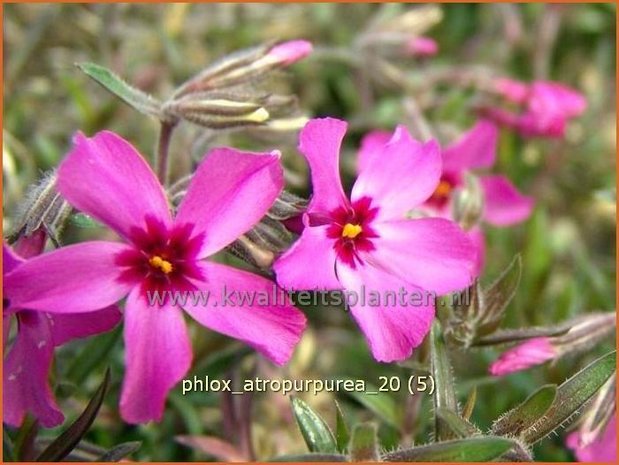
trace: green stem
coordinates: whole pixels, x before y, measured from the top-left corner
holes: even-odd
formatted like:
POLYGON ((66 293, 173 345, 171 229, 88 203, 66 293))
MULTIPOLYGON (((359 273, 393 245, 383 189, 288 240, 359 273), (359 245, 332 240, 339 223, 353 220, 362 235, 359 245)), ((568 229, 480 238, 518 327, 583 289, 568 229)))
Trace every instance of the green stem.
POLYGON ((160 130, 155 163, 157 176, 161 184, 165 186, 167 182, 168 168, 169 163, 168 160, 169 148, 172 135, 175 125, 174 123, 162 122, 160 130))

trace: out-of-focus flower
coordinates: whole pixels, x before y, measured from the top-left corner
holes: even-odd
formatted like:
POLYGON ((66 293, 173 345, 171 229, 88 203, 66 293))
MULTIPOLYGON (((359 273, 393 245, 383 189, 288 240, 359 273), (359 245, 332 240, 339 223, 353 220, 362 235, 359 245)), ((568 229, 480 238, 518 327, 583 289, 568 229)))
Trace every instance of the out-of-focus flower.
POLYGON ((581 432, 575 431, 569 434, 566 440, 566 444, 574 453, 578 461, 583 462, 600 462, 617 463, 617 434, 616 417, 613 413, 613 415, 600 436, 592 442, 583 442, 581 432))
POLYGON ((285 66, 290 65, 306 57, 312 52, 313 48, 311 42, 304 40, 293 40, 278 44, 272 47, 266 56, 275 60, 285 66))
POLYGON ((516 113, 500 108, 491 108, 485 112, 487 117, 493 118, 496 122, 513 128, 526 137, 547 137, 560 138, 564 136, 566 124, 569 120, 579 116, 586 110, 587 103, 585 97, 580 93, 558 82, 546 81, 536 81, 531 84, 505 78, 495 80, 494 90, 508 100, 522 107, 520 112, 516 113))
POLYGON ((406 42, 405 47, 405 53, 408 55, 420 57, 429 57, 433 56, 437 54, 439 49, 437 42, 433 39, 429 37, 422 36, 413 38, 406 42))
MULTIPOLYGON (((14 340, 6 352, 3 369, 3 422, 16 427, 21 425, 27 413, 31 414, 45 427, 54 427, 63 422, 64 417, 55 400, 48 381, 48 377, 52 362, 54 348, 72 340, 86 337, 110 330, 120 321, 121 315, 116 306, 110 306, 85 315, 79 314, 67 315, 43 313, 14 306, 6 297, 3 303, 3 323, 4 345, 8 343, 12 319, 17 321, 17 330, 14 340)), ((26 261, 3 243, 3 277, 20 266, 26 261)), ((22 249, 35 254, 42 252, 43 244, 39 239, 40 233, 22 249), (35 242, 39 243, 38 252, 32 248, 35 242)), ((4 284, 3 295, 10 294, 10 284, 4 284)))
POLYGON ((526 369, 546 362, 555 358, 558 353, 557 349, 552 345, 549 338, 545 337, 541 337, 531 339, 510 349, 505 352, 494 362, 490 365, 489 372, 494 376, 501 376, 526 369))
POLYGON ((124 239, 125 243, 96 241, 67 246, 28 261, 6 276, 7 296, 15 306, 63 314, 92 311, 115 302, 127 295, 124 330, 126 370, 120 401, 121 414, 127 422, 137 423, 161 419, 167 393, 189 370, 192 357, 189 337, 180 305, 202 325, 245 342, 280 365, 288 360, 304 328, 305 318, 287 299, 262 305, 246 301, 229 301, 224 306, 221 297, 231 292, 273 292, 273 283, 256 275, 203 259, 222 249, 248 230, 262 218, 282 189, 283 177, 278 152, 255 154, 224 148, 211 151, 196 172, 173 219, 162 187, 142 157, 128 142, 111 132, 102 132, 90 139, 78 133, 72 150, 58 170, 58 190, 73 206, 112 228, 124 239), (175 294, 187 291, 207 292, 211 299, 172 300, 175 294), (148 302, 156 291, 161 299, 148 302))
POLYGON ((327 118, 311 120, 301 132, 299 148, 309 163, 312 178, 313 192, 304 220, 305 227, 299 239, 274 264, 279 284, 288 289, 345 290, 354 292, 357 297, 372 291, 381 295, 380 303, 373 303, 359 299, 350 305, 352 313, 365 335, 375 359, 386 362, 405 359, 422 341, 429 330, 434 314, 434 303, 429 299, 407 305, 400 301, 391 306, 384 303, 386 292, 397 293, 402 289, 410 294, 425 295, 430 291, 442 294, 469 286, 474 277, 475 248, 466 235, 455 223, 443 218, 406 219, 407 212, 424 202, 435 190, 441 175, 441 162, 438 144, 433 141, 424 144, 414 140, 403 126, 398 127, 387 144, 383 145, 361 171, 352 189, 350 200, 344 194, 339 175, 339 150, 348 125, 344 121, 327 118))
MULTIPOLYGON (((490 121, 482 119, 443 151, 443 168, 439 183, 430 197, 421 207, 432 215, 454 219, 453 205, 456 192, 465 188, 466 174, 474 170, 488 168, 495 163, 498 134, 496 125, 490 121)), ((523 221, 530 215, 534 203, 533 199, 521 194, 504 175, 483 175, 478 179, 481 190, 480 218, 494 226, 509 226, 523 221)), ((389 133, 381 131, 372 131, 363 138, 358 157, 358 170, 364 169, 374 157, 381 156, 380 147, 389 139, 389 133)), ((473 240, 479 246, 478 269, 483 265, 484 245, 483 234, 479 228, 473 227, 470 232, 473 240)))

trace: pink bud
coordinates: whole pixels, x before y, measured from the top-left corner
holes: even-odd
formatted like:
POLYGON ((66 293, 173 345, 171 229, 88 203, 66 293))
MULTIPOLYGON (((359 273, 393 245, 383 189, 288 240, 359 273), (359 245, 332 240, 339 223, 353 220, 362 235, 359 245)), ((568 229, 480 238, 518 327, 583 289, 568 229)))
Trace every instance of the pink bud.
POLYGON ((438 46, 437 42, 433 39, 428 37, 417 37, 410 40, 406 43, 406 53, 410 55, 417 56, 428 57, 436 55, 438 52, 438 46))
POLYGON ((580 93, 566 86, 556 82, 548 81, 535 81, 531 87, 531 94, 528 103, 528 107, 531 112, 545 115, 549 114, 558 115, 566 119, 579 116, 585 111, 587 104, 585 97, 580 93))
POLYGON ((494 85, 496 92, 497 92, 507 99, 515 103, 524 103, 529 95, 529 86, 523 82, 507 78, 499 78, 494 81, 494 85))
POLYGON ((275 45, 269 52, 268 56, 272 57, 286 66, 294 63, 304 58, 312 52, 313 48, 311 42, 304 40, 292 40, 275 45))
POLYGON ((540 337, 531 339, 508 350, 501 355, 490 367, 489 372, 494 376, 501 376, 526 369, 533 366, 541 364, 556 357, 558 352, 552 345, 547 337, 540 337))

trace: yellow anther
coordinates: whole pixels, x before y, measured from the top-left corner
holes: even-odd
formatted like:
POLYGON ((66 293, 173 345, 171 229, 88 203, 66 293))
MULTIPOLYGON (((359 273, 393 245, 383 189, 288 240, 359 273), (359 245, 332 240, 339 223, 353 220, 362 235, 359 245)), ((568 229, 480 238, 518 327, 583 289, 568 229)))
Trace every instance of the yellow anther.
POLYGON ((352 239, 356 238, 362 231, 362 227, 360 225, 356 224, 346 223, 342 231, 342 237, 352 239))
POLYGON ((169 261, 165 260, 159 256, 154 256, 149 259, 149 264, 153 267, 161 270, 163 273, 168 274, 172 272, 173 271, 173 267, 171 263, 169 261))
POLYGON ((440 181, 433 195, 436 197, 444 198, 448 196, 452 190, 452 186, 449 182, 445 181, 440 181))

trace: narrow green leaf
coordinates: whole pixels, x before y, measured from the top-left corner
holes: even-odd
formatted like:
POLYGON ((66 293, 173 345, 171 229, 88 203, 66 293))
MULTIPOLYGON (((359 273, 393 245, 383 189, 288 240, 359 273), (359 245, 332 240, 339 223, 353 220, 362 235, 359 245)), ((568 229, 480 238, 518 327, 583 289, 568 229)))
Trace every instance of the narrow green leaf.
POLYGON ((474 386, 470 392, 462 411, 462 416, 465 420, 469 420, 473 412, 476 403, 477 391, 477 386, 474 386))
POLYGON ((497 329, 501 322, 506 308, 513 298, 515 294, 520 281, 522 269, 522 260, 519 253, 496 280, 488 289, 484 290, 483 296, 484 308, 484 319, 478 330, 480 334, 487 334, 492 332, 497 329))
POLYGON ((312 452, 331 453, 337 451, 336 442, 330 429, 325 421, 303 401, 296 397, 291 397, 292 406, 294 415, 308 448, 312 452))
POLYGON ((77 63, 76 66, 91 78, 132 107, 142 113, 156 117, 160 119, 162 116, 160 111, 161 103, 142 91, 130 85, 110 70, 102 66, 92 63, 85 62, 83 63, 77 63))
POLYGON ((350 434, 342 412, 340 407, 337 401, 335 401, 336 417, 336 442, 338 451, 345 452, 347 448, 348 444, 350 440, 350 434))
POLYGON ((512 343, 518 342, 536 337, 551 337, 563 335, 569 331, 572 323, 570 321, 570 325, 560 325, 549 327, 533 327, 517 329, 509 329, 495 332, 492 334, 476 340, 473 344, 474 347, 488 346, 512 343))
POLYGON ((90 338, 78 355, 74 358, 67 371, 67 377, 77 385, 82 384, 86 379, 90 373, 106 360, 110 351, 114 346, 122 333, 121 325, 109 332, 90 338))
POLYGON ((353 430, 349 448, 350 461, 355 462, 374 462, 379 461, 379 456, 377 434, 376 425, 369 423, 363 423, 355 426, 353 430))
POLYGON ((110 379, 109 368, 105 373, 103 381, 83 412, 67 430, 66 430, 58 437, 38 456, 37 461, 42 462, 60 461, 67 456, 80 441, 87 432, 97 415, 102 404, 109 385, 110 379))
POLYGON ((483 437, 478 437, 452 440, 393 452, 385 455, 383 459, 389 462, 484 462, 493 460, 499 457, 514 446, 514 442, 509 439, 493 436, 487 436, 483 437))
POLYGON ((5 428, 3 431, 3 460, 11 462, 16 460, 13 443, 5 428))
POLYGON ((546 413, 555 399, 557 392, 557 385, 544 385, 532 394, 520 405, 505 414, 495 421, 491 430, 493 434, 504 436, 506 435, 515 436, 531 425, 546 413))
POLYGON ((437 322, 434 322, 431 331, 431 368, 435 386, 435 391, 433 399, 435 413, 435 436, 438 440, 447 439, 454 437, 449 433, 449 428, 443 426, 442 421, 436 414, 439 409, 444 408, 457 413, 459 412, 457 399, 454 388, 455 385, 452 372, 452 367, 450 363, 447 350, 437 322))
POLYGON ((347 457, 343 455, 339 454, 331 454, 313 453, 308 454, 290 455, 279 456, 274 458, 269 459, 268 462, 287 462, 291 463, 300 462, 347 462, 347 457))
POLYGON ((69 220, 71 224, 81 228, 88 228, 88 229, 92 228, 101 227, 102 225, 90 216, 83 213, 78 212, 70 216, 69 220))
POLYGON ((358 392, 354 391, 345 393, 360 403, 365 407, 371 411, 388 424, 396 428, 399 428, 400 421, 396 405, 392 397, 388 393, 382 392, 378 392, 378 389, 369 383, 366 383, 366 392, 358 392))
POLYGON ((469 437, 477 434, 481 434, 480 430, 468 421, 449 409, 443 408, 439 408, 436 413, 437 417, 441 420, 441 424, 450 432, 452 437, 461 438, 469 437))
POLYGON ((139 449, 141 445, 141 441, 133 441, 129 442, 123 443, 114 447, 100 456, 95 462, 117 462, 139 449))
POLYGON ((532 444, 542 439, 558 428, 566 421, 601 388, 616 369, 616 350, 597 359, 559 386, 555 400, 543 417, 522 432, 521 437, 525 443, 532 444))

